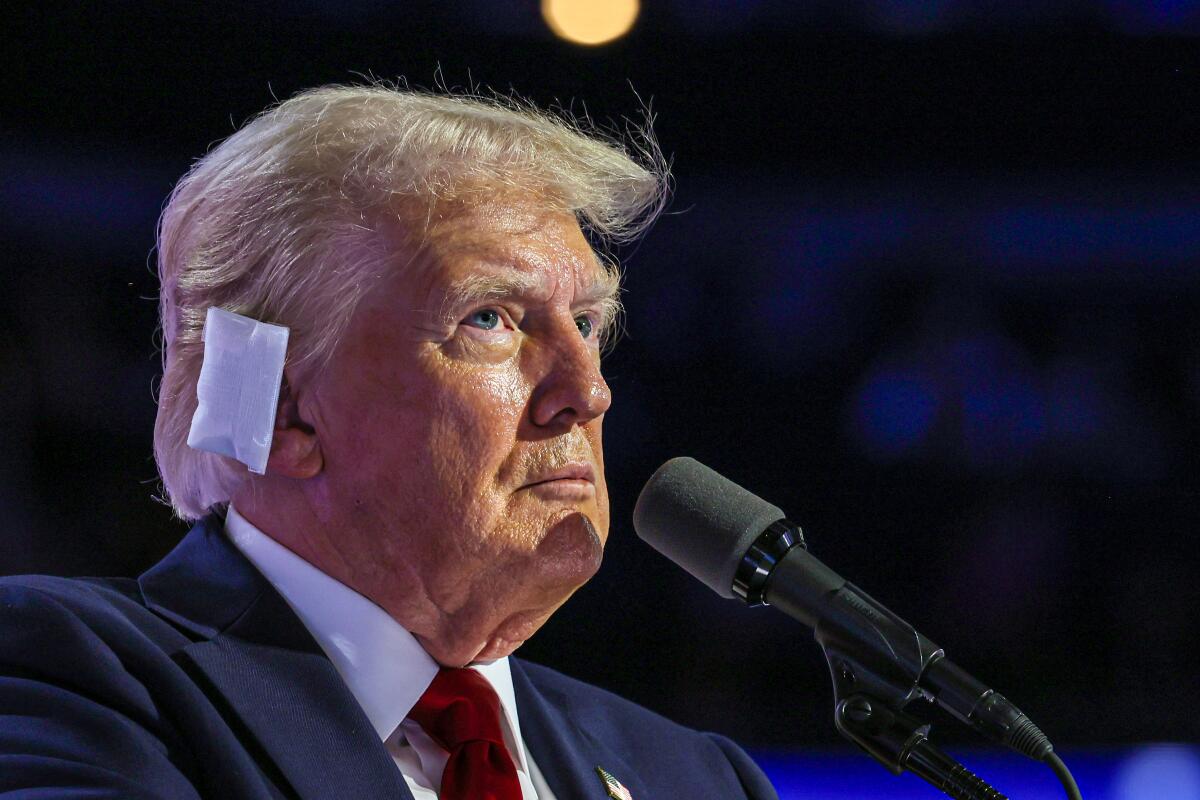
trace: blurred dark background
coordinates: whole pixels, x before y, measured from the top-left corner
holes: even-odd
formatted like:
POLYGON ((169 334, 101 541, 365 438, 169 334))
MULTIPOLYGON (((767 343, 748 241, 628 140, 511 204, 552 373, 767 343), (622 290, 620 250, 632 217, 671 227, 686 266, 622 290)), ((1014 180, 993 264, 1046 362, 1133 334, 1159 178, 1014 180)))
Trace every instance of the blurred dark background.
MULTIPOLYGON (((674 158, 675 201, 639 249, 624 253, 628 333, 606 364, 616 401, 605 428, 614 524, 605 568, 521 652, 693 725, 722 731, 762 750, 834 746, 830 686, 821 654, 798 623, 717 598, 635 539, 629 517, 640 485, 666 457, 691 454, 777 504, 804 525, 812 549, 1026 709, 1061 747, 1200 740, 1197 657, 1200 400, 1200 5, 1112 0, 1001 4, 973 0, 816 2, 647 0, 630 34, 590 49, 555 39, 533 2, 386 2, 382 0, 257 0, 253 2, 33 4, 6 20, 0 150, 4 279, 0 300, 0 512, 5 517, 0 573, 135 574, 164 554, 185 531, 159 503, 151 445, 156 374, 153 232, 162 201, 193 160, 270 102, 311 86, 373 77, 516 91, 544 106, 557 103, 618 125, 651 104, 661 145, 674 158)), ((941 740, 974 741, 953 724, 936 718, 941 740)))

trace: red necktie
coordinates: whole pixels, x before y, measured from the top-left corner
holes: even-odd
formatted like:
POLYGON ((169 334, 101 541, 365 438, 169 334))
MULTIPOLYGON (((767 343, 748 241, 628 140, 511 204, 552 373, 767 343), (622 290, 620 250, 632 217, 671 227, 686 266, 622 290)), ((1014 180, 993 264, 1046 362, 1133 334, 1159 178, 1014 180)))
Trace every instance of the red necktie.
POLYGON ((516 769, 504 745, 500 722, 499 699, 487 680, 474 670, 442 668, 409 715, 439 745, 450 753, 443 773, 439 795, 440 800, 522 800, 522 793, 516 769))

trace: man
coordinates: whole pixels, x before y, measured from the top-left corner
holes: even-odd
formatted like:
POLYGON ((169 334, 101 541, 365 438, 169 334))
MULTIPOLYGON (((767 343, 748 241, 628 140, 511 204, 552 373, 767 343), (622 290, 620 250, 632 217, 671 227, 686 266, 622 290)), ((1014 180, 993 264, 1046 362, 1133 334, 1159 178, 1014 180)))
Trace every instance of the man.
POLYGON ((611 397, 600 371, 600 351, 617 309, 618 274, 591 247, 583 229, 601 241, 631 238, 644 229, 663 204, 665 171, 650 138, 641 164, 621 148, 526 107, 374 88, 333 87, 300 94, 255 119, 199 161, 174 191, 162 217, 159 246, 164 367, 154 447, 168 498, 179 516, 197 523, 174 553, 135 581, 14 578, 0 583, 0 789, 42 797, 411 798, 722 798, 775 796, 764 776, 742 751, 722 737, 692 732, 597 689, 509 657, 599 566, 609 524, 600 428, 611 397), (247 325, 284 325, 290 336, 280 379, 257 367, 243 380, 269 378, 268 449, 265 470, 249 471, 234 448, 202 444, 204 373, 244 368, 246 353, 216 365, 214 308, 247 325))

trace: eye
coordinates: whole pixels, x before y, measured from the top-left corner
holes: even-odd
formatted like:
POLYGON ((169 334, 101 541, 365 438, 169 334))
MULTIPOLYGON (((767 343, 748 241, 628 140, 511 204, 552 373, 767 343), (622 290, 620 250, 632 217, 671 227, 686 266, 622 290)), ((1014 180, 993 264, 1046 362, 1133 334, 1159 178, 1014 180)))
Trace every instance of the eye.
POLYGON ((580 315, 575 321, 578 329, 585 340, 591 338, 594 332, 595 325, 593 319, 588 315, 580 315))
POLYGON ((470 325, 488 331, 494 330, 503 325, 503 320, 498 310, 497 309, 481 309, 470 314, 466 317, 465 322, 470 325))

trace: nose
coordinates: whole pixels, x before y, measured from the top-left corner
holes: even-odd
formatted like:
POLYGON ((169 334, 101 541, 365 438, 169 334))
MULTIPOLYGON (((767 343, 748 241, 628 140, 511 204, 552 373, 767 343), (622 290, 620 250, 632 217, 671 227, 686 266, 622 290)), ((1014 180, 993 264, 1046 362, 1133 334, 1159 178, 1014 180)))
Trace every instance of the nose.
POLYGON ((568 429, 575 425, 581 425, 604 414, 611 405, 611 392, 600 371, 598 352, 583 339, 572 322, 569 332, 556 339, 555 346, 547 349, 541 377, 536 386, 532 398, 532 421, 536 426, 568 429))

